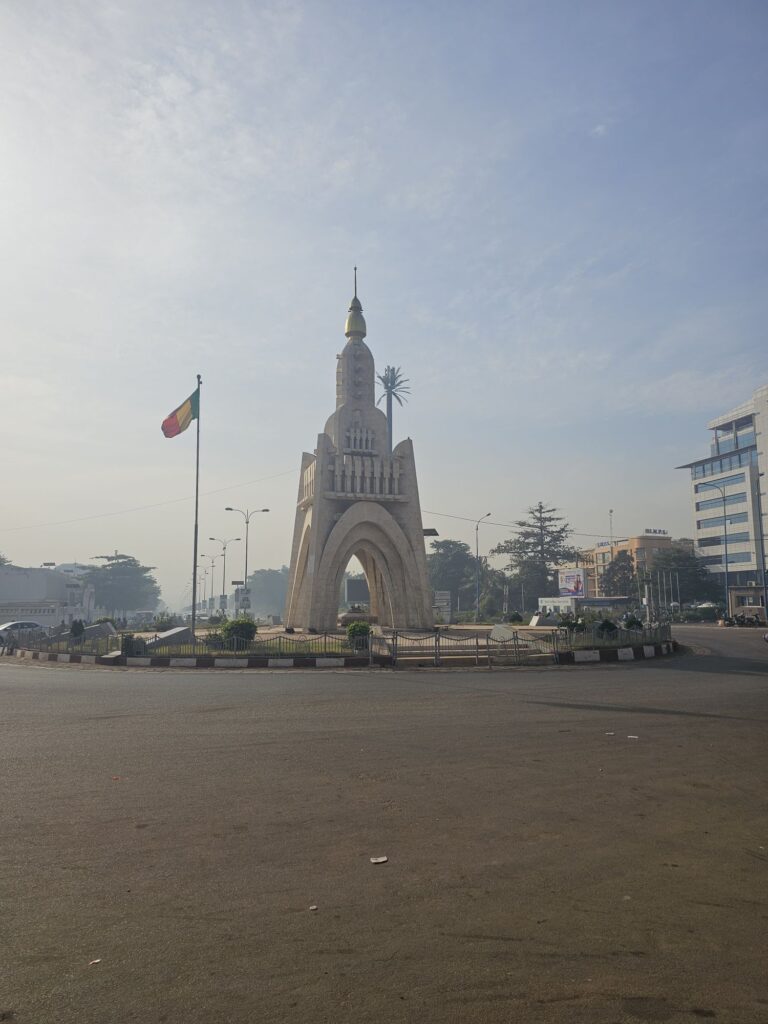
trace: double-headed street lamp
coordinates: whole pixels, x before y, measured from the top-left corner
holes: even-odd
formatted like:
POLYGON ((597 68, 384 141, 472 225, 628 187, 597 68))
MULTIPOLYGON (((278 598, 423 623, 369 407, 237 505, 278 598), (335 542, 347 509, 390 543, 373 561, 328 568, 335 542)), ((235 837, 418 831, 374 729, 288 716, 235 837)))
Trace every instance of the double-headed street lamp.
POLYGON ((210 537, 209 540, 220 543, 222 547, 223 566, 222 571, 222 593, 221 610, 224 611, 224 603, 226 599, 226 550, 229 543, 234 542, 239 542, 242 538, 232 538, 224 540, 219 538, 210 537))
POLYGON ((722 501, 723 513, 724 547, 724 576, 725 598, 725 615, 727 618, 730 614, 729 589, 728 580, 728 551, 726 497, 724 489, 720 485, 710 482, 699 485, 699 494, 703 490, 709 488, 718 490, 722 501))
MULTIPOLYGON (((244 510, 232 507, 225 507, 225 511, 234 511, 239 513, 244 516, 246 537, 245 540, 245 567, 243 581, 243 585, 245 589, 245 595, 248 599, 248 542, 250 518, 255 514, 260 513, 266 513, 270 511, 268 508, 249 510, 244 510)), ((246 606, 250 608, 250 603, 246 606)))
POLYGON ((477 520, 475 525, 476 541, 476 596, 475 619, 475 623, 479 623, 480 588, 480 572, 479 549, 479 525, 483 520, 488 518, 493 513, 489 512, 482 516, 477 520))

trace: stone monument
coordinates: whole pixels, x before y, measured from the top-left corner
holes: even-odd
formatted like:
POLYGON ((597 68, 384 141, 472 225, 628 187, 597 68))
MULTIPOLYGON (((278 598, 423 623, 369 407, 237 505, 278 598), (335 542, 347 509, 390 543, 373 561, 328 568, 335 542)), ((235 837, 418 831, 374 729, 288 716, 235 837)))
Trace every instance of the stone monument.
POLYGON ((431 590, 428 577, 413 446, 409 438, 388 450, 387 416, 375 405, 375 369, 373 355, 364 340, 367 330, 356 288, 345 325, 346 345, 336 361, 336 408, 318 438, 314 454, 305 452, 302 458, 285 615, 285 625, 327 631, 336 629, 341 581, 352 555, 361 563, 369 586, 371 613, 380 625, 401 628, 429 628, 433 623, 431 590))

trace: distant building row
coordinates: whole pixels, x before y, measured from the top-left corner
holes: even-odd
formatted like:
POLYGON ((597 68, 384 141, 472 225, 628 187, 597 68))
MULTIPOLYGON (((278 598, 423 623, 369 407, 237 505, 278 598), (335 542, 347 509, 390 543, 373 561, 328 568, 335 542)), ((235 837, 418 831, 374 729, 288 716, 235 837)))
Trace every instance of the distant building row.
POLYGON ((85 581, 85 567, 74 565, 62 565, 55 568, 26 568, 10 565, 0 566, 0 623, 18 620, 33 620, 44 626, 57 626, 64 622, 67 626, 75 619, 91 622, 93 618, 104 613, 95 607, 94 587, 85 581))

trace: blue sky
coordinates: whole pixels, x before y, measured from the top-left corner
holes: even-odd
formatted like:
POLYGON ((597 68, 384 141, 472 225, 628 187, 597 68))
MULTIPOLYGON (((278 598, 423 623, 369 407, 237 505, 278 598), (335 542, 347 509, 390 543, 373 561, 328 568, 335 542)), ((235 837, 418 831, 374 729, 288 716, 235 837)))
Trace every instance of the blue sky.
MULTIPOLYGON (((5 2, 0 6, 3 163, 0 172, 0 315, 4 361, 0 430, 7 456, 0 522, 0 549, 19 564, 79 560, 118 547, 157 567, 166 600, 176 606, 190 576, 191 502, 193 481, 194 433, 165 441, 158 423, 204 377, 201 536, 238 534, 223 505, 270 506, 252 539, 251 565, 278 566, 288 560, 300 453, 311 449, 334 403, 334 374, 355 263, 376 364, 403 366, 414 393, 395 421, 395 435, 414 438, 424 509, 510 523, 539 498, 560 508, 579 532, 607 534, 611 507, 617 535, 660 526, 682 535, 692 532, 688 481, 674 466, 706 453, 706 421, 768 381, 766 271, 766 122, 768 9, 762 2, 345 3, 5 2)), ((471 540, 472 524, 428 515, 443 536, 471 540)), ((486 527, 486 548, 505 538, 503 528, 486 527)))

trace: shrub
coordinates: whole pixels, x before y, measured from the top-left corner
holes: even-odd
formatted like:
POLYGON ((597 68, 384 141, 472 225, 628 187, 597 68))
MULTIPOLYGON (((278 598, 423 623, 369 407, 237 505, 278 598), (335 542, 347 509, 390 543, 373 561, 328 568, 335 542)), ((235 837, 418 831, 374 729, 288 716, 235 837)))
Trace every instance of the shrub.
POLYGON ((83 621, 75 618, 71 623, 70 628, 70 634, 73 639, 76 639, 82 637, 85 631, 85 627, 83 621))
POLYGON ((518 611, 513 611, 509 616, 509 623, 523 623, 523 617, 518 611))
POLYGON ((353 621, 347 625, 347 637, 353 646, 363 648, 367 647, 367 640, 371 633, 371 627, 369 623, 362 621, 353 621))
POLYGON ((158 633, 167 631, 181 624, 179 619, 174 615, 167 613, 162 613, 157 615, 151 627, 153 629, 158 633))
POLYGON ((612 620, 606 618, 599 623, 597 627, 601 632, 605 632, 609 633, 616 632, 618 627, 616 625, 612 620))
POLYGON ((721 612, 719 608, 706 607, 702 607, 697 610, 703 622, 715 622, 720 618, 721 612))
POLYGON ((643 622, 635 616, 631 615, 625 619, 624 624, 624 628, 628 630, 639 630, 643 628, 643 622))
POLYGON ((366 637, 371 635, 371 624, 357 621, 356 621, 347 625, 347 638, 352 641, 356 637, 366 637))
POLYGON ((226 641, 236 638, 243 641, 248 642, 252 641, 258 629, 252 620, 244 618, 240 618, 225 621, 221 627, 221 635, 226 641))

